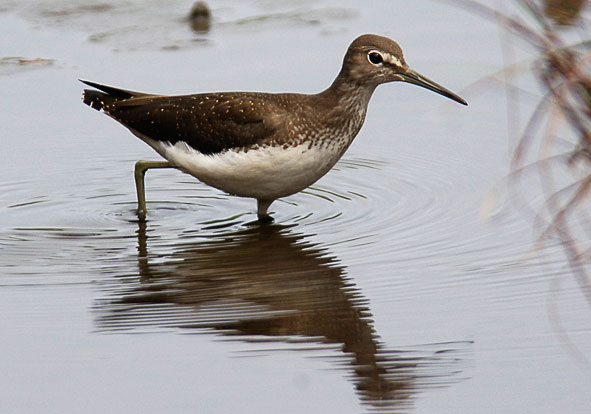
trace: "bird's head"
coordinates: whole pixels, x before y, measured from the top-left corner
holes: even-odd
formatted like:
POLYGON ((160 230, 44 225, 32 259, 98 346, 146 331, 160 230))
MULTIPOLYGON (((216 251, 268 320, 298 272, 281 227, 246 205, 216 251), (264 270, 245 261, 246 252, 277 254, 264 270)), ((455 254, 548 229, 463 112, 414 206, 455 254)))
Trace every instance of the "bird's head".
POLYGON ((466 101, 456 94, 442 86, 409 68, 404 58, 403 53, 399 45, 391 39, 377 35, 367 34, 359 37, 353 41, 349 47, 344 59, 342 72, 351 81, 358 84, 374 87, 383 83, 398 81, 410 83, 427 89, 442 95, 464 105, 468 105, 466 101))

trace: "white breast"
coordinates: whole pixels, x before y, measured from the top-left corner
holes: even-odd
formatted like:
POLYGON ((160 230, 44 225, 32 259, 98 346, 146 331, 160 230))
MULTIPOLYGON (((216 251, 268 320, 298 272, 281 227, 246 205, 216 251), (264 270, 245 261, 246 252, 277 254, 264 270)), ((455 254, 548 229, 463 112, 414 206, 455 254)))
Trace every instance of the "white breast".
POLYGON ((215 155, 204 155, 180 141, 174 145, 141 137, 174 165, 205 183, 234 195, 271 200, 296 193, 311 185, 330 170, 342 155, 348 143, 338 140, 326 141, 326 145, 314 145, 304 144, 286 147, 265 146, 247 151, 239 151, 229 150, 215 155))

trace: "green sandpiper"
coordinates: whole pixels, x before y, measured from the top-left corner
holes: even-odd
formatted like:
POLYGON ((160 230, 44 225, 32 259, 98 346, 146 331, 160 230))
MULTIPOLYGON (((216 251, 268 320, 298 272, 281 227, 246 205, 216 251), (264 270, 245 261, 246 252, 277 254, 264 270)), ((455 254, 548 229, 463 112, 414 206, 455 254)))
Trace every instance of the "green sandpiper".
POLYGON ((136 164, 140 218, 145 218, 145 200, 143 196, 143 175, 146 169, 154 167, 174 167, 193 176, 202 182, 233 195, 257 199, 257 217, 262 221, 269 221, 268 208, 274 200, 294 194, 308 187, 330 171, 351 144, 363 125, 369 101, 376 87, 384 83, 400 81, 420 86, 465 105, 466 101, 451 91, 410 69, 398 44, 389 38, 367 34, 354 39, 346 52, 340 72, 329 88, 317 94, 239 92, 205 93, 175 96, 165 96, 131 91, 86 81, 81 81, 94 89, 84 89, 83 102, 93 108, 105 113, 120 123, 149 145, 167 161, 155 163, 141 161, 136 164))

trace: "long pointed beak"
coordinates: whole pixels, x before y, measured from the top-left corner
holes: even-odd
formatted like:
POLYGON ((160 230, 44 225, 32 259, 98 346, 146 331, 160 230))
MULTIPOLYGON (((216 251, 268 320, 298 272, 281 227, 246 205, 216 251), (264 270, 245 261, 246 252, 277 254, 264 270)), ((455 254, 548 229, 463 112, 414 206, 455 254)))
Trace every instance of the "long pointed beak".
POLYGON ((412 70, 409 69, 406 73, 400 74, 402 77, 404 82, 410 83, 427 89, 437 93, 455 101, 459 103, 468 106, 467 102, 462 98, 456 94, 442 86, 412 70))

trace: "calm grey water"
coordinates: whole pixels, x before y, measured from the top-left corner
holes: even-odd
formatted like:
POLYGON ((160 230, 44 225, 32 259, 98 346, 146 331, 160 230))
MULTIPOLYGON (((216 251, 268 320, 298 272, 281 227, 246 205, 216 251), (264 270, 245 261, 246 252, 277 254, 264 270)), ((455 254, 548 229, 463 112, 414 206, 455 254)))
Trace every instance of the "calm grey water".
MULTIPOLYGON (((384 85, 375 92, 363 130, 338 166, 312 188, 273 204, 274 226, 255 225, 255 202, 227 196, 176 171, 149 171, 147 177, 149 220, 144 226, 136 221, 132 167, 137 159, 158 159, 155 153, 113 121, 81 104, 81 78, 138 90, 170 94, 227 90, 319 92, 332 82, 349 42, 363 32, 379 33, 399 40, 412 67, 457 92, 504 67, 497 27, 466 12, 433 2, 382 1, 369 3, 320 1, 212 2, 213 21, 209 33, 194 33, 184 19, 192 2, 131 1, 127 2, 0 2, 0 327, 0 412, 205 412, 359 413, 364 412, 445 413, 584 413, 591 407, 591 370, 584 357, 591 358, 591 317, 557 242, 532 253, 536 230, 531 220, 517 211, 502 185, 491 216, 479 215, 488 192, 504 179, 514 139, 508 138, 504 90, 498 83, 467 90, 468 108, 410 85, 384 85)), ((530 111, 540 94, 524 69, 523 113, 530 111)), ((538 207, 542 200, 533 186, 528 197, 538 207)))

